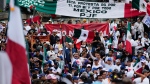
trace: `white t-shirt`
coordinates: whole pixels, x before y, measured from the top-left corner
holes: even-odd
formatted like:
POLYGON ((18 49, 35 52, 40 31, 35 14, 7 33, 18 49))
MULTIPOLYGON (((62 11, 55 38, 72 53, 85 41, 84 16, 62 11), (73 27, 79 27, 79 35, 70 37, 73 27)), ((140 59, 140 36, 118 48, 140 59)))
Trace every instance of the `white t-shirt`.
POLYGON ((55 53, 58 53, 60 47, 61 48, 62 48, 62 44, 54 44, 54 49, 55 53))
POLYGON ((119 72, 120 70, 121 65, 117 66, 119 65, 114 65, 114 69, 117 69, 119 72))
POLYGON ((149 84, 149 80, 146 76, 146 79, 145 77, 142 83, 143 84, 149 84))
POLYGON ((107 70, 111 69, 114 70, 114 65, 112 63, 111 65, 105 64, 106 71, 107 70))
POLYGON ((136 83, 134 84, 149 84, 149 79, 147 77, 143 79, 142 83, 141 81, 141 77, 135 79, 132 81, 136 83))
POLYGON ((0 23, 0 32, 3 31, 3 27, 0 23))
POLYGON ((132 70, 133 70, 133 66, 128 67, 130 66, 126 66, 126 68, 128 71, 128 72, 132 70))
POLYGON ((138 23, 137 21, 134 25, 134 26, 137 30, 139 34, 141 33, 142 38, 144 35, 143 36, 144 31, 144 27, 142 22, 138 23))
POLYGON ((80 58, 81 62, 84 63, 84 61, 88 58, 80 57, 80 58))
POLYGON ((51 50, 52 51, 47 51, 47 55, 48 55, 50 60, 52 60, 56 59, 57 56, 56 56, 55 52, 51 50))
POLYGON ((150 69, 150 62, 147 62, 147 64, 149 67, 150 69))
POLYGON ((92 69, 94 68, 98 68, 102 66, 100 65, 94 65, 93 64, 92 69))
POLYGON ((102 80, 102 84, 111 84, 111 83, 107 77, 106 79, 104 79, 102 80))
POLYGON ((24 28, 28 31, 32 28, 29 26, 24 26, 24 28))
MULTIPOLYGON (((104 64, 105 64, 103 60, 99 60, 98 64, 99 66, 103 66, 104 68, 104 64)), ((95 66, 95 63, 93 61, 93 66, 95 66)))

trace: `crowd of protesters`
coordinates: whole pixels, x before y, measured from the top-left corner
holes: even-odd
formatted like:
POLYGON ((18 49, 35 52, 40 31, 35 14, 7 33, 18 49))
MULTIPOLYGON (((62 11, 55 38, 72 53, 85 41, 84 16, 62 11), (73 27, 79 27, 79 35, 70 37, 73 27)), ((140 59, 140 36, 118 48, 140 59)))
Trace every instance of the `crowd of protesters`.
MULTIPOLYGON (((107 19, 106 22, 110 24, 110 28, 109 29, 110 35, 105 35, 101 32, 93 31, 95 32, 95 36, 92 43, 82 42, 80 49, 77 49, 73 41, 72 37, 66 35, 66 38, 70 38, 69 42, 64 40, 64 42, 59 42, 61 40, 57 34, 57 30, 55 28, 51 34, 47 31, 45 27, 36 23, 29 24, 23 21, 24 29, 24 33, 26 40, 29 62, 30 75, 32 84, 149 84, 150 68, 150 57, 149 59, 150 49, 149 45, 150 41, 150 34, 149 29, 146 25, 141 22, 142 18, 136 17, 138 18, 122 19, 116 20, 112 20, 107 19), (125 42, 126 34, 128 26, 127 27, 128 22, 131 22, 131 34, 132 34, 131 38, 132 42, 132 54, 129 54, 126 50, 126 46, 125 42), (139 73, 134 70, 134 66, 137 61, 141 62, 142 68, 142 73, 139 73), (41 42, 38 36, 45 36, 50 35, 50 41, 41 42), (33 35, 36 36, 34 45, 31 45, 31 38, 33 35), (117 35, 118 42, 115 42, 114 35, 117 35), (111 40, 113 42, 110 42, 110 38, 111 40)), ((3 21, 0 24, 0 50, 5 51, 6 44, 7 40, 6 33, 7 35, 7 23, 3 21)), ((75 24, 86 24, 87 22, 85 18, 83 21, 77 20, 75 24)), ((56 24, 64 24, 65 20, 58 20, 56 24)), ((90 21, 90 23, 101 23, 101 21, 96 20, 94 21, 90 21)), ((72 20, 68 20, 66 24, 72 24, 72 20)), ((49 19, 48 24, 53 24, 53 22, 49 19)))

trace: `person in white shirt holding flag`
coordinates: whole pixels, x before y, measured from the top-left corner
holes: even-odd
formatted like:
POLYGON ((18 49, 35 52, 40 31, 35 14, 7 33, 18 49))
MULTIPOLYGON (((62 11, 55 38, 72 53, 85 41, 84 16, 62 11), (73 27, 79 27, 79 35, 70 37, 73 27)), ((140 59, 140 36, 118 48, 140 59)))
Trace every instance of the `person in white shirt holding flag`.
POLYGON ((141 18, 137 18, 137 22, 134 24, 134 28, 135 27, 137 31, 136 32, 136 37, 137 39, 140 34, 143 38, 144 36, 144 28, 143 24, 140 19, 141 18))

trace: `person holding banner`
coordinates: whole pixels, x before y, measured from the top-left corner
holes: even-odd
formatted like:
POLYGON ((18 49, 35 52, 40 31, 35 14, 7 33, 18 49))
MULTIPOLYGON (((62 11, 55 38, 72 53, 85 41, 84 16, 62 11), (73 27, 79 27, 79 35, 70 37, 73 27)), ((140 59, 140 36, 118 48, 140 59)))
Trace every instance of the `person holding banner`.
POLYGON ((56 44, 56 40, 60 38, 57 36, 57 30, 53 30, 53 34, 51 35, 50 36, 50 43, 53 47, 54 44, 56 44))

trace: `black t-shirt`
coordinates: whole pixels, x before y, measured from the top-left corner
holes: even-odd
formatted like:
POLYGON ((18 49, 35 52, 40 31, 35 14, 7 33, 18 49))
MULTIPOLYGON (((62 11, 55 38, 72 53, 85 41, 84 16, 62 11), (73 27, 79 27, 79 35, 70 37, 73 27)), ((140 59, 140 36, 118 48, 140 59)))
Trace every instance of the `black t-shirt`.
POLYGON ((145 70, 150 71, 149 66, 147 65, 145 65, 144 69, 147 69, 145 70))
POLYGON ((51 45, 56 44, 56 40, 60 38, 56 35, 57 36, 51 35, 50 38, 50 43, 51 45))
MULTIPOLYGON (((93 41, 98 40, 96 41, 101 41, 100 37, 99 36, 95 36, 93 41)), ((97 44, 99 44, 99 42, 93 42, 92 46, 93 44, 93 47, 97 47, 97 44)))
POLYGON ((36 32, 36 30, 35 29, 31 29, 27 32, 30 34, 32 34, 36 32))
MULTIPOLYGON (((38 56, 36 55, 33 56, 39 58, 37 59, 43 60, 43 56, 41 55, 38 56)), ((39 63, 40 67, 42 64, 42 62, 40 60, 39 63)))
POLYGON ((36 49, 41 48, 39 47, 43 47, 44 46, 40 43, 35 43, 37 44, 33 44, 33 48, 36 49))

